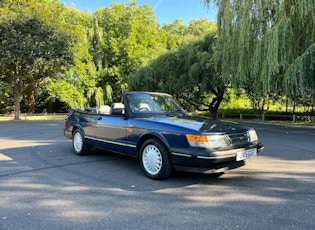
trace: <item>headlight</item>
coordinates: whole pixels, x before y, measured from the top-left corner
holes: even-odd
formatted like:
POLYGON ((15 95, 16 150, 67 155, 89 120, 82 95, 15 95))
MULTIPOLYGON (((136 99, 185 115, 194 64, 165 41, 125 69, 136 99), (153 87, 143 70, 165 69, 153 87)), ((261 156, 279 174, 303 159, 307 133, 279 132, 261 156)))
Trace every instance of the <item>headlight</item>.
POLYGON ((217 148, 226 147, 230 145, 230 144, 226 136, 224 135, 211 135, 207 136, 210 146, 210 148, 217 148))
POLYGON ((249 138, 249 142, 253 142, 258 140, 258 138, 257 134, 255 130, 251 130, 249 131, 248 132, 249 138))
POLYGON ((208 136, 196 135, 186 135, 188 141, 191 147, 195 147, 208 148, 210 147, 209 144, 207 137, 208 136))
POLYGON ((230 143, 229 142, 225 135, 210 135, 206 136, 200 135, 186 135, 188 141, 190 145, 190 146, 194 147, 209 148, 216 148, 225 147, 229 146, 230 143))

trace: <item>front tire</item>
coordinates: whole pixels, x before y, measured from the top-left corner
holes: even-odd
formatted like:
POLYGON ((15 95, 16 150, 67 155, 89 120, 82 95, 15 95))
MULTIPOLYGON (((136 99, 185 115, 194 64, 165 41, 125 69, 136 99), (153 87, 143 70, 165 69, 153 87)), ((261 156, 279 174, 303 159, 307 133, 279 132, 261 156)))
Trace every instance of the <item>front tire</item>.
POLYGON ((73 133, 72 144, 73 150, 76 155, 81 155, 79 156, 87 155, 89 152, 89 145, 86 144, 84 138, 83 134, 82 133, 79 129, 76 129, 73 133))
POLYGON ((168 151, 165 145, 159 140, 155 138, 153 138, 144 142, 140 149, 140 162, 142 169, 147 176, 152 179, 159 180, 165 179, 169 177, 172 173, 173 169, 168 152, 168 151))

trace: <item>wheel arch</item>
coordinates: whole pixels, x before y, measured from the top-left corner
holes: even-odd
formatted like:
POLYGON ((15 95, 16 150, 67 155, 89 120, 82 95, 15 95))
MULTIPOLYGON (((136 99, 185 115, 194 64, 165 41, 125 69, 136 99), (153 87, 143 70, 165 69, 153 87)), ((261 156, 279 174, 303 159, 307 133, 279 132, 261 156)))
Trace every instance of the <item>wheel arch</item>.
POLYGON ((139 158, 140 153, 140 149, 142 145, 146 140, 150 139, 155 138, 162 142, 165 146, 168 151, 169 154, 170 152, 170 146, 167 140, 161 133, 155 132, 149 132, 144 134, 139 138, 139 139, 137 143, 137 151, 136 160, 139 165, 140 163, 140 156, 139 158))
POLYGON ((76 124, 75 126, 74 124, 72 131, 72 137, 74 132, 75 132, 75 130, 79 129, 84 137, 85 135, 85 134, 84 130, 82 126, 78 124, 76 124))

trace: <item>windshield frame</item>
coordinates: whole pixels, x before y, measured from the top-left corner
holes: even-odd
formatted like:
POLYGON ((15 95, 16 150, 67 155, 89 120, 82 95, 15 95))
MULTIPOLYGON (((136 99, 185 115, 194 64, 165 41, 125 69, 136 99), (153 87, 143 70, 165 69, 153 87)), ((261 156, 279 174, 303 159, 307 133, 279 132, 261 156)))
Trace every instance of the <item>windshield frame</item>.
POLYGON ((132 115, 137 116, 150 115, 148 116, 157 115, 165 115, 169 116, 172 115, 185 114, 185 111, 175 99, 170 95, 165 93, 147 92, 128 92, 124 94, 124 103, 132 115))

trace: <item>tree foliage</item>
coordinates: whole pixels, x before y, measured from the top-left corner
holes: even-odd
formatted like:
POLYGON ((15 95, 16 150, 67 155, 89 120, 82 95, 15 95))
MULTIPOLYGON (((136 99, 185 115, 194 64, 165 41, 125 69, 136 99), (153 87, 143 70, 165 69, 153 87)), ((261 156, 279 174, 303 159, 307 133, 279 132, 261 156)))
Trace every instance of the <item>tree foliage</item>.
POLYGON ((191 106, 199 110, 210 111, 212 117, 216 118, 218 109, 224 95, 226 85, 221 76, 221 68, 211 61, 213 56, 214 48, 215 34, 213 30, 211 34, 182 47, 175 51, 164 54, 137 72, 131 80, 130 85, 131 89, 155 91, 156 90, 170 93, 176 97, 183 100, 191 106))
POLYGON ((37 106, 47 104, 51 109, 53 104, 74 107, 81 107, 108 104, 120 97, 122 90, 158 90, 170 93, 187 103, 188 107, 211 111, 212 116, 215 117, 226 87, 230 84, 241 91, 245 89, 254 109, 263 110, 273 100, 292 100, 294 105, 301 103, 309 106, 314 104, 315 81, 314 77, 315 31, 315 9, 314 2, 310 0, 293 1, 271 0, 240 1, 230 0, 204 0, 206 4, 214 3, 218 8, 218 34, 216 24, 209 23, 207 19, 195 20, 186 25, 179 19, 169 24, 158 25, 152 9, 149 5, 138 6, 134 0, 124 4, 113 3, 111 7, 100 8, 93 14, 79 11, 71 7, 67 7, 58 0, 1 0, 0 8, 0 113, 11 111, 15 103, 16 119, 21 111, 34 112, 37 106))
POLYGON ((216 55, 217 60, 222 64, 222 69, 224 77, 230 80, 236 88, 245 88, 248 93, 258 100, 264 100, 265 95, 284 95, 294 100, 298 97, 306 97, 311 91, 314 98, 315 86, 315 63, 314 59, 315 49, 315 2, 312 0, 303 0, 299 1, 289 0, 284 1, 282 0, 246 0, 242 1, 230 0, 217 1, 205 0, 206 3, 215 3, 219 9, 217 18, 218 24, 218 49, 216 55))
POLYGON ((113 92, 119 94, 123 91, 127 90, 126 82, 139 67, 144 62, 153 57, 165 51, 166 38, 164 33, 160 30, 152 9, 149 5, 137 7, 136 1, 131 1, 127 4, 123 4, 113 3, 111 8, 101 8, 96 11, 94 15, 93 33, 91 37, 91 41, 92 45, 91 52, 98 74, 99 81, 98 85, 103 88, 111 87, 113 92))
POLYGON ((71 49, 69 49, 69 42, 70 38, 66 32, 56 24, 50 24, 51 19, 55 17, 49 10, 46 4, 50 4, 50 1, 42 0, 40 1, 6 1, 7 4, 2 3, 0 11, 0 80, 10 88, 14 95, 15 111, 15 119, 19 119, 20 107, 20 101, 23 94, 29 93, 35 90, 37 84, 45 77, 56 74, 58 70, 61 71, 67 66, 72 64, 71 53, 71 49))
POLYGON ((93 62, 93 58, 89 51, 90 48, 89 33, 91 33, 92 16, 85 12, 81 12, 72 8, 68 8, 62 12, 64 23, 71 28, 71 32, 74 34, 72 43, 70 44, 73 48, 73 57, 74 65, 69 68, 65 73, 58 77, 54 76, 52 78, 46 79, 45 84, 49 93, 49 100, 54 101, 59 100, 74 108, 82 108, 91 104, 101 105, 104 104, 102 93, 102 88, 97 86, 97 74, 95 66, 93 62))

